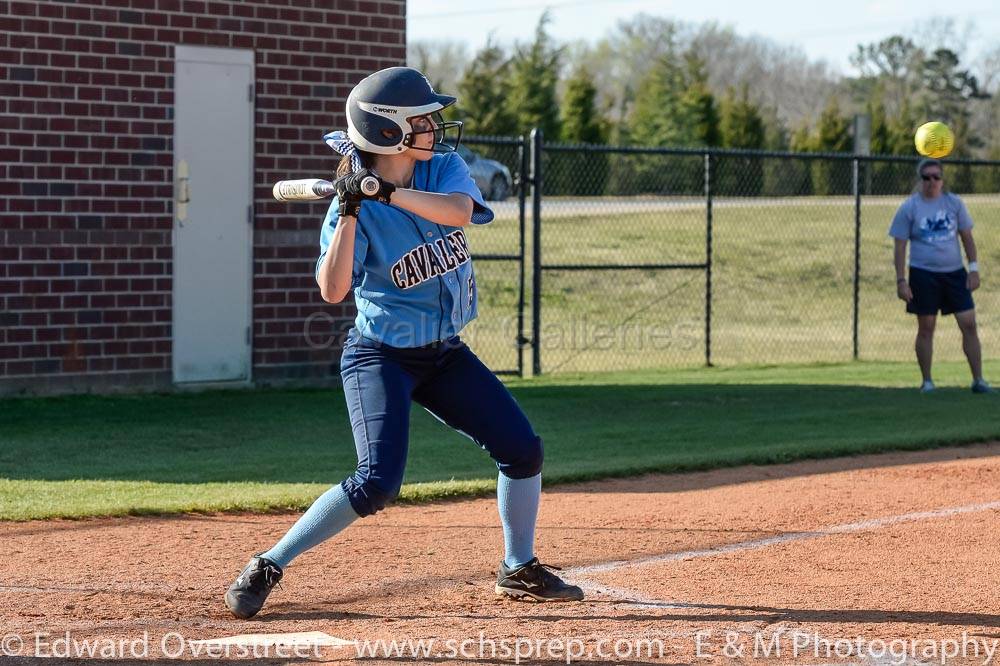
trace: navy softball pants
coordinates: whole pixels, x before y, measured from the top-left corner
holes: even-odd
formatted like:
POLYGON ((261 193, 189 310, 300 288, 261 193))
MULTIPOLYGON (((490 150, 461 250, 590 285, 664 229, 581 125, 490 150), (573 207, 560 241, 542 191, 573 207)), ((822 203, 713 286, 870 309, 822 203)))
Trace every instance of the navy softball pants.
POLYGON ((357 472, 341 483, 353 508, 361 516, 374 514, 397 497, 403 480, 408 448, 409 418, 412 401, 416 401, 444 423, 470 437, 490 454, 502 474, 513 479, 529 478, 541 472, 543 457, 542 443, 519 406, 503 384, 458 337, 417 348, 392 347, 361 336, 353 327, 347 337, 341 361, 341 374, 358 457, 357 472))

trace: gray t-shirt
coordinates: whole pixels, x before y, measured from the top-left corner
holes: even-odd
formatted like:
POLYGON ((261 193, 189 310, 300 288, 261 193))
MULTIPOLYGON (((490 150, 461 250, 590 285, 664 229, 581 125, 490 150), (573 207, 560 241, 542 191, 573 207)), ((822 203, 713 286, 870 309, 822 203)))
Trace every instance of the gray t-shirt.
POLYGON ((918 192, 913 194, 901 204, 891 224, 889 235, 894 238, 910 241, 911 246, 909 262, 910 266, 934 272, 952 272, 964 267, 957 231, 972 229, 973 223, 964 204, 958 196, 950 192, 942 194, 935 199, 927 200, 918 192))

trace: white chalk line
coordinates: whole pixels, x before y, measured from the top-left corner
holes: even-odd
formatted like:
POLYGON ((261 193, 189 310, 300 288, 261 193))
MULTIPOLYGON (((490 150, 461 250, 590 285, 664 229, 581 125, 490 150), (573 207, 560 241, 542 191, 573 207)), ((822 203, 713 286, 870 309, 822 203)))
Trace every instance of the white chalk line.
MULTIPOLYGON (((1000 500, 986 503, 945 508, 884 517, 831 526, 815 530, 789 533, 766 538, 734 543, 711 548, 677 552, 631 560, 619 560, 581 567, 567 569, 564 574, 577 580, 588 592, 596 593, 626 602, 625 607, 673 609, 704 609, 703 605, 652 598, 628 589, 612 587, 580 579, 586 576, 623 568, 644 566, 652 564, 708 557, 736 552, 760 549, 773 545, 842 534, 866 531, 896 524, 941 518, 964 514, 1000 509, 1000 500)), ((98 592, 87 588, 59 587, 45 588, 29 586, 0 586, 0 590, 13 591, 59 591, 98 592)), ((280 639, 286 636, 266 635, 246 635, 208 640, 204 643, 237 642, 280 639)), ((353 642, 326 636, 320 642, 325 647, 339 647, 353 642)), ((310 635, 309 639, 315 640, 316 636, 310 635)), ((877 662, 872 666, 881 666, 877 662)))
POLYGON ((931 510, 884 517, 843 524, 813 530, 787 533, 765 538, 727 544, 710 548, 669 553, 630 560, 619 560, 567 569, 565 574, 572 577, 584 577, 623 568, 629 568, 676 561, 701 558, 764 548, 769 546, 835 535, 867 531, 896 524, 948 517, 958 515, 1000 509, 1000 500, 992 502, 931 510))
MULTIPOLYGON (((828 536, 865 531, 896 524, 981 512, 1000 508, 1000 501, 902 514, 837 525, 810 531, 797 532, 730 544, 706 549, 693 550, 628 560, 618 560, 605 563, 565 569, 566 576, 574 578, 588 593, 595 593, 625 602, 622 606, 628 608, 691 609, 703 609, 705 605, 665 600, 646 596, 633 590, 607 586, 583 579, 584 576, 623 568, 706 557, 735 552, 760 549, 772 545, 828 536)), ((869 666, 884 666, 883 661, 860 655, 869 666)), ((908 659, 903 666, 924 666, 922 662, 908 659)))

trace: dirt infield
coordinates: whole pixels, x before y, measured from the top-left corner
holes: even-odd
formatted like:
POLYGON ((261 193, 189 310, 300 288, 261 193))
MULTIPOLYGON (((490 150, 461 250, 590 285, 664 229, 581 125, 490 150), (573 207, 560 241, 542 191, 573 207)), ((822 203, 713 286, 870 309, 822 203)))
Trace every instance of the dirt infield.
MULTIPOLYGON (((1000 443, 965 447, 590 483, 545 489, 539 525, 538 554, 589 591, 584 603, 544 605, 498 600, 491 590, 503 539, 493 499, 392 507, 297 559, 258 620, 234 621, 222 605, 222 592, 252 552, 266 548, 292 524, 296 515, 233 515, 0 523, 4 575, 0 585, 0 664, 40 663, 33 654, 63 656, 62 648, 91 650, 103 657, 159 657, 176 654, 195 662, 218 663, 246 655, 234 648, 210 653, 184 641, 248 634, 321 632, 346 641, 395 640, 400 654, 387 658, 358 657, 356 645, 313 647, 308 660, 431 663, 563 663, 577 661, 632 663, 941 663, 941 655, 959 651, 948 663, 1000 663, 1000 621, 1000 443), (413 660, 409 648, 426 650, 428 656, 413 660)), ((254 648, 277 664, 305 661, 274 648, 254 648)))

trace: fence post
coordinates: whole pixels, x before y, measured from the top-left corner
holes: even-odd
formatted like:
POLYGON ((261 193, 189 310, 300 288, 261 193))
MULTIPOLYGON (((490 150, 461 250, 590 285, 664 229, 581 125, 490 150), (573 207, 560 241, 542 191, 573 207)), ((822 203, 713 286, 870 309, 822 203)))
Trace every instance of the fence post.
POLYGON ((853 296, 853 328, 852 332, 853 348, 853 360, 859 360, 859 319, 860 315, 859 302, 860 278, 861 230, 861 198, 860 175, 860 161, 856 156, 853 160, 853 184, 855 199, 855 222, 854 255, 853 296))
POLYGON ((705 363, 707 367, 712 367, 711 354, 711 326, 712 304, 712 259, 713 255, 712 244, 712 229, 713 223, 712 200, 712 154, 707 152, 704 156, 704 190, 706 201, 706 285, 705 308, 705 363))
POLYGON ((543 134, 540 128, 533 128, 530 133, 531 145, 532 218, 533 226, 533 269, 532 292, 532 371, 534 376, 541 375, 541 360, 540 349, 542 268, 541 235, 541 204, 543 181, 541 163, 541 157, 543 142, 543 134))
POLYGON ((529 181, 529 139, 528 135, 522 135, 518 148, 518 185, 517 189, 518 203, 519 237, 519 286, 517 316, 517 335, 516 339, 518 376, 524 378, 524 347, 529 343, 529 339, 525 337, 524 318, 526 287, 526 210, 526 188, 529 181))

